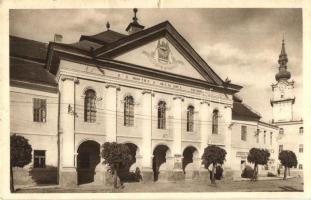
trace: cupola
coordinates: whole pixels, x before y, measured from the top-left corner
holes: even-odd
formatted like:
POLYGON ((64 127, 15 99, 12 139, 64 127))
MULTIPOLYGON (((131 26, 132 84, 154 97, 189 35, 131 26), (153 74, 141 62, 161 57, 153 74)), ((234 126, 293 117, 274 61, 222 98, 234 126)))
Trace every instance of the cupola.
POLYGON ((134 14, 133 21, 127 26, 126 31, 130 34, 131 34, 135 33, 144 29, 144 26, 140 25, 138 22, 137 13, 138 9, 136 8, 133 9, 134 14))

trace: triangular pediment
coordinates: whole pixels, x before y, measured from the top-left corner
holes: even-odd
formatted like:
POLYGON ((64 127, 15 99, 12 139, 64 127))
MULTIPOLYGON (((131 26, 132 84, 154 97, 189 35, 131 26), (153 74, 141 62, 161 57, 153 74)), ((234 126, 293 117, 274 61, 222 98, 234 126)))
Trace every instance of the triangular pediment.
MULTIPOLYGON (((169 72, 175 74, 186 76, 197 79, 206 81, 212 84, 223 85, 223 81, 199 55, 194 50, 190 45, 176 30, 168 21, 164 22, 149 28, 135 33, 110 44, 107 46, 97 49, 94 53, 97 58, 106 58, 139 65, 169 72), (156 49, 159 41, 167 42, 168 46, 170 47, 171 55, 170 59, 168 63, 164 60, 159 59, 156 49)), ((162 55, 166 49, 162 49, 162 55)))
POLYGON ((163 37, 155 41, 150 42, 137 48, 116 57, 113 59, 115 60, 142 66, 175 74, 183 76, 187 76, 193 78, 201 80, 206 80, 192 65, 192 64, 187 61, 167 39, 163 37))

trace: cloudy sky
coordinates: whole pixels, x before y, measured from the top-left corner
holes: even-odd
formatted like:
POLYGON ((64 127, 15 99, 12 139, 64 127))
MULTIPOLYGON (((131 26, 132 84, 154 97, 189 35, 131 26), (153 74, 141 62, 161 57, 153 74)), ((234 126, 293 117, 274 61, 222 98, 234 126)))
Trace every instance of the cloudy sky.
MULTIPOLYGON (((214 70, 224 79, 228 77, 235 83, 244 87, 239 94, 245 103, 249 105, 255 110, 261 113, 264 121, 272 120, 272 110, 270 105, 271 89, 271 84, 276 82, 274 77, 278 70, 278 56, 280 52, 283 34, 285 35, 286 49, 289 58, 288 69, 292 73, 292 78, 295 82, 295 88, 296 102, 294 108, 294 117, 300 119, 302 111, 302 14, 301 9, 139 9, 138 16, 139 22, 147 28, 163 21, 168 20, 214 70)), ((125 33, 125 28, 132 19, 132 9, 98 9, 70 10, 10 10, 10 34, 30 39, 46 42, 53 40, 54 33, 62 34, 64 43, 70 43, 79 40, 80 35, 92 35, 106 30, 106 21, 110 21, 111 29, 118 32, 125 33)))

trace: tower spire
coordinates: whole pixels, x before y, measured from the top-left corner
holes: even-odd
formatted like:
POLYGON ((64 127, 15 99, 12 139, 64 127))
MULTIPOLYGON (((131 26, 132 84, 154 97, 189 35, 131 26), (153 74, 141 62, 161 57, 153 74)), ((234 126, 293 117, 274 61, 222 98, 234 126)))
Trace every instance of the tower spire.
POLYGON ((134 15, 135 16, 131 19, 134 20, 127 26, 126 31, 130 34, 132 34, 136 32, 140 31, 144 29, 144 26, 140 25, 138 22, 137 14, 138 10, 139 9, 135 8, 133 9, 134 15))
POLYGON ((281 53, 280 53, 278 61, 279 65, 279 71, 276 75, 275 77, 277 81, 282 80, 280 79, 286 80, 290 79, 291 75, 290 72, 287 71, 287 66, 288 60, 285 48, 285 42, 284 35, 283 33, 282 45, 281 49, 281 53))

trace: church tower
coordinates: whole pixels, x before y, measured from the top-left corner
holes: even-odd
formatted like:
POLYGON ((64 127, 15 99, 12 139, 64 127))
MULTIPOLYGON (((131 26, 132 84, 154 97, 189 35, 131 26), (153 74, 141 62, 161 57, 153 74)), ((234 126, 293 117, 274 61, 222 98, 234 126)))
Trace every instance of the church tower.
POLYGON ((285 50, 285 46, 284 39, 282 41, 282 46, 278 61, 279 65, 279 70, 277 74, 275 76, 277 83, 273 84, 272 83, 272 88, 273 96, 270 103, 271 103, 273 114, 273 123, 289 121, 293 120, 293 105, 295 101, 295 98, 293 94, 294 82, 295 81, 289 81, 290 77, 291 79, 291 74, 287 69, 288 58, 285 50))

